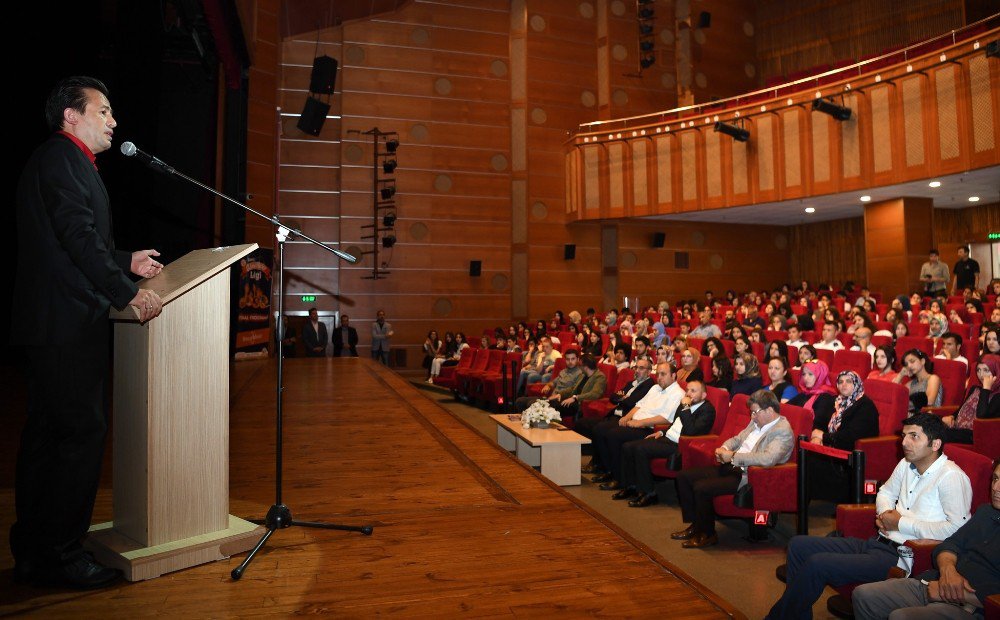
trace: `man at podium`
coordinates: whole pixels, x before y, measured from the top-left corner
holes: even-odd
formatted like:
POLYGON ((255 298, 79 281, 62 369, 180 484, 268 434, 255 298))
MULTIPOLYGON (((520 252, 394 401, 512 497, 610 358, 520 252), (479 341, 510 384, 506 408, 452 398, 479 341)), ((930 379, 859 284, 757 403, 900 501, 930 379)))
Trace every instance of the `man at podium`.
POLYGON ((77 588, 101 587, 117 579, 119 572, 98 564, 81 546, 81 539, 88 530, 99 480, 107 422, 105 385, 109 366, 109 307, 135 306, 144 322, 160 314, 161 300, 155 291, 137 288, 126 273, 152 278, 162 269, 154 249, 131 253, 115 250, 108 194, 96 167, 96 155, 110 148, 115 125, 105 84, 91 77, 70 77, 57 84, 46 101, 45 118, 53 135, 32 154, 20 178, 17 193, 18 258, 14 297, 12 342, 25 347, 28 400, 27 418, 18 453, 15 489, 16 521, 9 534, 17 581, 77 588))

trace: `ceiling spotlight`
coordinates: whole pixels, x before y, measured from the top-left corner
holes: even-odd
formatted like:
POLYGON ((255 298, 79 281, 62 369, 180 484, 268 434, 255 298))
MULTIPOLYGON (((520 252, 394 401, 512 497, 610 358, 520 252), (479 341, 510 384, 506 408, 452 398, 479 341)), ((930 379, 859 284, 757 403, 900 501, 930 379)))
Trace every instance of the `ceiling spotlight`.
POLYGON ((380 195, 382 200, 388 200, 392 199, 396 192, 396 188, 392 186, 387 187, 383 187, 380 191, 380 195))
POLYGON ((397 161, 394 159, 384 161, 382 165, 383 169, 386 174, 392 174, 397 167, 397 161))
POLYGON ((860 201, 863 202, 867 202, 871 201, 871 196, 869 195, 864 195, 860 197, 860 201))
POLYGON ((396 137, 391 139, 387 140, 385 144, 386 148, 389 153, 395 153, 399 145, 399 141, 396 137))
POLYGON ((640 59, 640 64, 641 68, 646 69, 655 64, 655 56, 650 55, 644 57, 640 59))
POLYGON ((383 216, 383 223, 382 221, 384 227, 389 228, 393 227, 396 221, 397 217, 395 213, 388 213, 383 216))
POLYGON ((831 116, 839 121, 846 121, 850 119, 852 114, 851 109, 837 104, 827 99, 818 98, 813 100, 812 105, 813 110, 821 112, 831 116))
POLYGON ((393 234, 392 236, 387 236, 382 238, 381 242, 383 248, 392 248, 396 242, 396 238, 393 234))
POLYGON ((980 197, 976 196, 970 196, 968 200, 970 202, 978 202, 980 199, 980 197))
POLYGON ((813 207, 806 207, 804 210, 805 212, 810 214, 815 212, 817 210, 813 207))
POLYGON ((933 181, 929 183, 929 187, 934 188, 940 187, 942 182, 938 181, 933 181))
POLYGON ((714 124, 714 130, 729 136, 735 140, 741 142, 747 142, 750 136, 750 131, 734 125, 719 121, 714 124))

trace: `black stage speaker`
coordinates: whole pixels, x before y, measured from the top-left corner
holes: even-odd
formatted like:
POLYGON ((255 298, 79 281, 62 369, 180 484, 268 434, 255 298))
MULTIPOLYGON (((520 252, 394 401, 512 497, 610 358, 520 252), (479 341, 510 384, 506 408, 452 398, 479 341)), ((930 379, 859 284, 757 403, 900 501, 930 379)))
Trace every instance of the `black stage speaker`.
POLYGON ((1000 40, 999 40, 988 43, 986 46, 986 57, 996 57, 1000 58, 1000 40))
POLYGON ((334 87, 338 66, 338 61, 328 56, 324 55, 314 59, 311 75, 310 88, 310 92, 322 94, 332 94, 334 91, 334 87))
POLYGON ((659 232, 653 233, 652 246, 654 248, 663 248, 665 245, 665 233, 659 232))
POLYGON ((478 260, 473 260, 475 261, 470 261, 469 274, 472 277, 477 277, 481 276, 482 268, 482 262, 478 260))
POLYGON ((698 28, 709 28, 711 23, 711 13, 706 11, 702 11, 699 15, 698 28))
POLYGON ((571 260, 575 259, 576 248, 575 244, 565 244, 564 249, 564 260, 571 260))
POLYGON ((322 102, 311 97, 307 97, 303 111, 300 116, 297 126, 300 130, 314 136, 319 136, 324 123, 326 116, 330 109, 330 105, 322 102))

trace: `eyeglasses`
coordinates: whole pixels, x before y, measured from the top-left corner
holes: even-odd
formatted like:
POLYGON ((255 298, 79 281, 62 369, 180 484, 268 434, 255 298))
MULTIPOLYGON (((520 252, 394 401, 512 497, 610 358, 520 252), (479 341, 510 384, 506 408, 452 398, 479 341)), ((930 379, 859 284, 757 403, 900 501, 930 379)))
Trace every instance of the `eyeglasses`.
POLYGON ((757 408, 756 410, 752 409, 750 409, 750 413, 752 416, 757 415, 763 411, 765 410, 761 408, 757 408))

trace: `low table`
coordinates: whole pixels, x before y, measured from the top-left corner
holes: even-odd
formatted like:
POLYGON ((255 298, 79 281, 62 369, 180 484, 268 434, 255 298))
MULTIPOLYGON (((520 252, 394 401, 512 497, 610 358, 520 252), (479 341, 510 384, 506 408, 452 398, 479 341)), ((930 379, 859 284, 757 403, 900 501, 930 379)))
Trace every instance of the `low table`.
POLYGON ((541 474, 561 486, 581 485, 581 445, 590 444, 591 440, 570 430, 561 430, 557 428, 540 429, 536 428, 523 429, 519 416, 511 420, 507 414, 497 414, 489 416, 497 425, 497 443, 508 451, 514 452, 521 461, 533 467, 541 466, 541 474))

